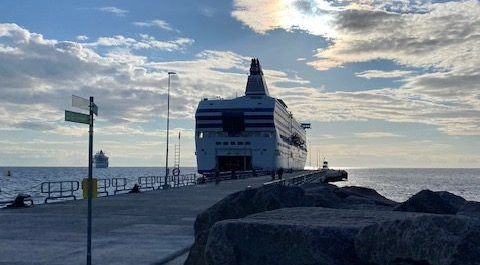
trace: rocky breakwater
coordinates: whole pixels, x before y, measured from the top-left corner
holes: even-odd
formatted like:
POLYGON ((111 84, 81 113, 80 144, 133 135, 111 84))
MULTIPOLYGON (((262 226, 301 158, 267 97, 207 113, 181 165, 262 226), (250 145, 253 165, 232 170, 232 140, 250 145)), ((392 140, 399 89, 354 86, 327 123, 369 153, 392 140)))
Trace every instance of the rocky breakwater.
POLYGON ((340 188, 330 184, 315 183, 296 187, 270 186, 238 192, 227 197, 198 216, 195 225, 195 243, 189 254, 186 265, 244 265, 277 264, 294 265, 298 264, 347 265, 463 265, 480 264, 480 203, 466 201, 462 197, 446 192, 421 191, 404 202, 400 203, 388 199, 371 189, 359 187, 346 187, 340 188))

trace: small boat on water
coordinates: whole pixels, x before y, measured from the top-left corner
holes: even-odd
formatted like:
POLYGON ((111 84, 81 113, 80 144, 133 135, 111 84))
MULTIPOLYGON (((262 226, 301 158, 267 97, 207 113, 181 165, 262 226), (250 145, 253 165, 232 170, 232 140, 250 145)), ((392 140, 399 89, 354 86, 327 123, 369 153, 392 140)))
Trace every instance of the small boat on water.
POLYGON ((96 168, 108 168, 109 166, 109 157, 104 154, 103 150, 101 150, 95 154, 93 158, 93 166, 96 168))

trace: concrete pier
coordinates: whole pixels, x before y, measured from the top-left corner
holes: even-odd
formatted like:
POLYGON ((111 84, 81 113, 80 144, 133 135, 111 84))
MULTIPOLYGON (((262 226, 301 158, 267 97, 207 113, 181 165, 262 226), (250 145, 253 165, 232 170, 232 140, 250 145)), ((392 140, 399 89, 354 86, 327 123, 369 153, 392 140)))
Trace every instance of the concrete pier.
MULTIPOLYGON (((231 193, 242 190, 248 186, 257 187, 270 180, 270 176, 225 181, 217 185, 212 183, 167 190, 153 191, 136 194, 125 194, 95 199, 93 205, 92 263, 104 265, 156 264, 191 245, 194 239, 193 226, 196 215, 231 193)), ((78 200, 31 207, 23 209, 0 209, 0 264, 17 265, 60 265, 69 264, 73 265, 86 263, 87 200, 78 200)), ((285 178, 302 173, 283 174, 285 178)))

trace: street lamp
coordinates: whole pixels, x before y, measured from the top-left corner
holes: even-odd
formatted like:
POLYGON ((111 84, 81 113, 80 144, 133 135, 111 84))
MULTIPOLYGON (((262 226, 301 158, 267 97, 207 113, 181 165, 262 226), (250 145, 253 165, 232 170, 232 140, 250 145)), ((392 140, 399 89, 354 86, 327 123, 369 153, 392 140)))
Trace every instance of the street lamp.
POLYGON ((166 160, 165 173, 163 189, 167 189, 169 186, 167 183, 169 172, 168 163, 169 143, 169 116, 170 96, 170 81, 171 75, 176 75, 176 73, 174 72, 168 72, 168 81, 167 100, 167 131, 166 150, 166 160))

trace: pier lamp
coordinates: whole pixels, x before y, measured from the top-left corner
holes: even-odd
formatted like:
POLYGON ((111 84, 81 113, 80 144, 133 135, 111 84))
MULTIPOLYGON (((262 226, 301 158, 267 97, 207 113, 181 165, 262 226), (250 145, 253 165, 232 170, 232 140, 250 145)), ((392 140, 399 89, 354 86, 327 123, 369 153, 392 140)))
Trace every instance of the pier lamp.
POLYGON ((174 72, 168 72, 168 79, 167 98, 167 125, 166 152, 166 161, 165 172, 164 183, 163 188, 166 189, 170 186, 167 184, 169 172, 168 162, 169 144, 169 116, 170 96, 170 81, 171 75, 176 75, 176 73, 174 72))

